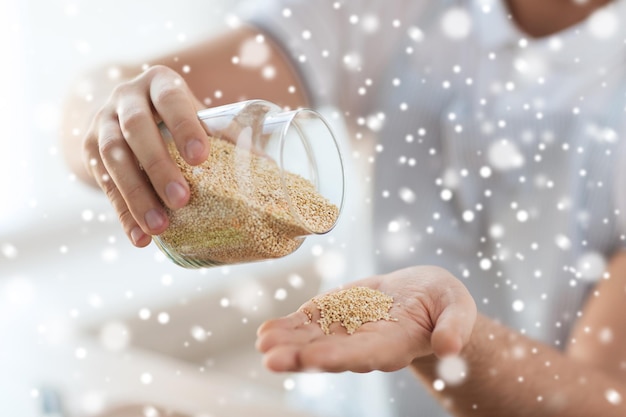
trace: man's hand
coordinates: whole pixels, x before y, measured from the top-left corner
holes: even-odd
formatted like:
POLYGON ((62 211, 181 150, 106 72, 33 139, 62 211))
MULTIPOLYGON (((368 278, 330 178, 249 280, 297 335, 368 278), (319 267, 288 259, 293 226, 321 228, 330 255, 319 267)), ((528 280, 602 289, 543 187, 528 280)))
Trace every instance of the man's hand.
POLYGON ((133 79, 118 86, 93 120, 83 142, 83 157, 86 169, 111 201, 129 238, 138 247, 146 246, 150 241, 149 235, 159 234, 167 228, 168 220, 160 200, 173 209, 180 208, 188 202, 190 195, 189 187, 182 174, 171 158, 159 131, 158 122, 162 121, 170 131, 181 154, 189 164, 195 165, 205 161, 208 155, 208 145, 204 128, 197 115, 200 105, 183 80, 176 72, 164 66, 154 66, 133 79))
POLYGON ((97 69, 78 82, 67 99, 63 114, 60 132, 64 156, 71 170, 85 183, 100 187, 110 200, 128 237, 136 247, 145 247, 151 242, 151 236, 161 234, 170 225, 163 204, 174 210, 185 205, 190 197, 189 187, 182 174, 170 156, 158 128, 158 123, 162 121, 169 130, 180 153, 188 164, 197 165, 205 161, 209 152, 204 124, 197 118, 197 110, 259 97, 290 109, 305 106, 309 103, 303 83, 288 56, 268 37, 262 37, 268 49, 267 59, 262 66, 254 67, 234 64, 232 58, 240 53, 241 47, 251 40, 256 42, 262 32, 255 28, 244 26, 208 38, 196 44, 147 60, 153 65, 140 74, 138 63, 97 69), (267 67, 275 69, 275 77, 268 79, 260 69, 267 67), (110 69, 118 71, 119 75, 112 78, 110 69))
POLYGON ((463 284, 444 269, 431 266, 420 266, 403 269, 389 274, 376 276, 353 282, 349 286, 365 286, 382 292, 393 297, 394 302, 389 314, 398 321, 383 320, 365 323, 350 335, 338 322, 330 326, 331 334, 326 335, 317 323, 320 313, 313 301, 308 301, 297 311, 283 318, 266 322, 259 328, 257 347, 264 355, 265 366, 274 371, 294 371, 315 370, 333 372, 351 371, 358 372, 367 372, 375 370, 392 371, 406 367, 416 358, 434 354, 440 357, 459 353, 469 339, 476 319, 476 307, 473 299, 463 284))

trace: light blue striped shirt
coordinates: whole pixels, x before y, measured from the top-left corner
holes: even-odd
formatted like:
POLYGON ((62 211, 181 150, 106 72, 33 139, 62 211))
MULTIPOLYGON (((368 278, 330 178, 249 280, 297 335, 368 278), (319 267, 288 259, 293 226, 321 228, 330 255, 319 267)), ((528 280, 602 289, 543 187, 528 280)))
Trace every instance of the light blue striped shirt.
MULTIPOLYGON (((626 57, 624 51, 626 2, 620 0, 602 9, 589 19, 554 36, 533 40, 513 25, 502 2, 501 1, 355 1, 333 2, 277 1, 251 19, 287 48, 319 105, 333 104, 343 113, 355 142, 374 140, 373 250, 380 273, 415 264, 438 264, 450 270, 466 284, 483 313, 525 334, 557 348, 563 348, 590 289, 601 276, 610 256, 624 245, 615 197, 619 142, 623 134, 626 104, 626 57)), ((385 411, 395 416, 446 415, 407 371, 389 376, 385 411)), ((335 405, 338 415, 383 415, 366 406, 360 409, 347 401, 335 405)))

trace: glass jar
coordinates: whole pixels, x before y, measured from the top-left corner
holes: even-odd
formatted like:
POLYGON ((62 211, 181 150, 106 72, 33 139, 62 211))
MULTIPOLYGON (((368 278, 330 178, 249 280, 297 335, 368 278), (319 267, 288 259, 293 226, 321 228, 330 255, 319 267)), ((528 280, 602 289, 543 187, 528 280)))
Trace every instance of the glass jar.
POLYGON ((166 209, 171 223, 167 230, 153 239, 157 246, 175 263, 186 268, 198 268, 258 261, 282 257, 295 251, 303 242, 306 236, 327 233, 335 226, 343 205, 344 193, 344 171, 339 147, 328 124, 319 113, 309 109, 286 111, 274 104, 263 100, 251 100, 203 110, 197 114, 206 127, 210 150, 208 160, 197 166, 188 165, 179 154, 168 130, 161 124, 161 131, 170 152, 189 184, 191 193, 190 201, 185 207, 175 210, 166 209))

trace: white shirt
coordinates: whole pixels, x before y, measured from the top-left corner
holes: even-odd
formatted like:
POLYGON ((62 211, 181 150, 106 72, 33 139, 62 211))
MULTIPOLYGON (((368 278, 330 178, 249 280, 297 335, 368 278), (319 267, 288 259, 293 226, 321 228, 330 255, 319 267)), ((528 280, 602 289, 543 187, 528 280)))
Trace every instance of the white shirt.
MULTIPOLYGON (((590 19, 555 35, 535 40, 524 34, 509 19, 505 5, 498 1, 283 1, 265 2, 251 20, 287 49, 318 105, 334 105, 344 114, 354 139, 371 136, 376 139, 373 235, 378 272, 387 272, 409 265, 424 263, 443 265, 463 281, 473 295, 481 312, 528 336, 561 349, 590 289, 600 277, 609 256, 625 244, 614 198, 618 143, 625 131, 626 87, 626 57, 624 52, 626 1, 619 0, 595 13, 590 19)), ((337 415, 355 415, 431 416, 446 415, 408 372, 403 371, 389 376, 389 390, 382 390, 381 408, 339 402, 337 415)))

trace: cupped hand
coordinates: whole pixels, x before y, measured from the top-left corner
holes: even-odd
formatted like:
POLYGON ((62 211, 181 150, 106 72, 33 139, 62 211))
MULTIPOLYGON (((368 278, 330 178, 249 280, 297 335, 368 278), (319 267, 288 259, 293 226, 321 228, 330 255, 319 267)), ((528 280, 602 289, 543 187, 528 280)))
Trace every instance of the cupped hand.
POLYGON ((257 348, 264 356, 264 365, 272 371, 306 371, 313 370, 329 372, 367 372, 375 370, 394 371, 408 366, 414 359, 432 354, 442 357, 459 353, 469 340, 476 318, 476 306, 473 299, 463 284, 446 270, 432 266, 416 266, 360 280, 343 287, 365 286, 393 297, 394 301, 389 313, 395 320, 382 320, 364 323, 351 335, 338 322, 330 326, 331 334, 325 334, 317 322, 320 316, 319 310, 311 299, 297 311, 285 317, 266 322, 258 329, 257 348))
POLYGON ((189 187, 181 172, 171 158, 157 126, 162 121, 171 133, 176 146, 185 160, 194 166, 202 162, 208 157, 208 145, 206 131, 197 116, 200 105, 178 73, 164 66, 153 66, 135 78, 118 86, 95 116, 83 141, 84 159, 87 169, 110 200, 129 239, 139 248, 150 244, 150 235, 161 234, 169 224, 162 202, 172 209, 180 208, 188 202, 190 195, 189 187))

